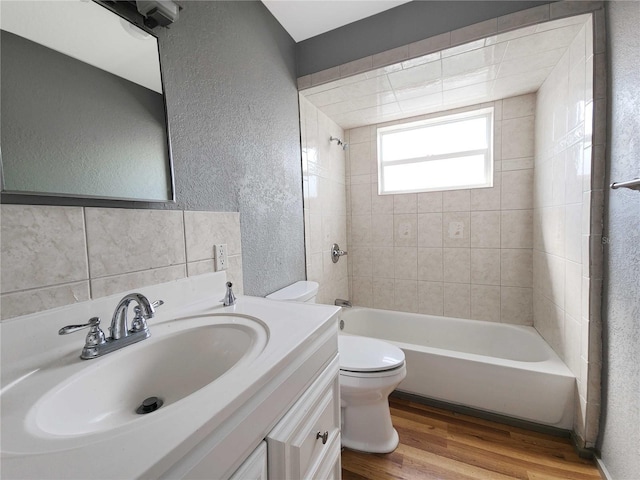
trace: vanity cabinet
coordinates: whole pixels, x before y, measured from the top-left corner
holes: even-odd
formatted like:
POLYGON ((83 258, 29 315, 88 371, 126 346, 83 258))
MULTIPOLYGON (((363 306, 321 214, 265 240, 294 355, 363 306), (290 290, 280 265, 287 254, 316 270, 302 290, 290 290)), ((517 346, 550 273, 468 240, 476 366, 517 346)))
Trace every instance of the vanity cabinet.
POLYGON ((253 452, 236 471, 230 478, 229 480, 268 480, 267 459, 267 445, 265 441, 262 441, 258 447, 253 452))
POLYGON ((340 410, 339 387, 339 366, 337 355, 327 367, 267 436, 268 454, 268 468, 269 478, 276 480, 325 479, 340 478, 340 410))

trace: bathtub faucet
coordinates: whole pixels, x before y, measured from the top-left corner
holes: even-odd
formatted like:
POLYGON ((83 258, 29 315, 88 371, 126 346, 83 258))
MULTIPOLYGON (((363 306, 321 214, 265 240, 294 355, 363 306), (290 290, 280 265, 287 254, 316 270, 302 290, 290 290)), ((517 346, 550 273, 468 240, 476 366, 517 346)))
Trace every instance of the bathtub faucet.
POLYGON ((342 299, 336 299, 334 303, 336 306, 345 307, 352 307, 352 303, 350 301, 342 299))

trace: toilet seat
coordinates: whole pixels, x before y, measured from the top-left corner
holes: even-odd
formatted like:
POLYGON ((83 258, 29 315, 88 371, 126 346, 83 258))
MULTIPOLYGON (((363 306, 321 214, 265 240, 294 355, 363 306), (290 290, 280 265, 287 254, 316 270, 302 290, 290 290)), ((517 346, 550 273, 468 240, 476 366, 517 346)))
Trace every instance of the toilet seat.
POLYGON ((345 375, 366 377, 373 376, 387 376, 394 375, 396 370, 403 366, 405 361, 404 352, 399 348, 387 342, 367 337, 344 335, 340 335, 338 341, 339 345, 338 349, 340 353, 340 373, 345 375))

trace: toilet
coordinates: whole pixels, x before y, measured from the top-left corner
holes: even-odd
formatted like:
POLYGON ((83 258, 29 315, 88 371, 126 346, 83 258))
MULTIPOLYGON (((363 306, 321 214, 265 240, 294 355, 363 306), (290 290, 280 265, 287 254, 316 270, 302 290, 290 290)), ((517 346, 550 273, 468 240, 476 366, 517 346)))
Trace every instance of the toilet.
MULTIPOLYGON (((405 356, 401 349, 389 343, 373 338, 350 335, 340 335, 338 341, 340 372, 340 390, 342 417, 341 433, 343 446, 350 449, 372 453, 390 453, 397 447, 399 440, 398 435, 392 424, 388 401, 388 396, 406 376, 405 356)), ((318 290, 318 282, 300 281, 265 297, 272 300, 314 303, 318 290)))

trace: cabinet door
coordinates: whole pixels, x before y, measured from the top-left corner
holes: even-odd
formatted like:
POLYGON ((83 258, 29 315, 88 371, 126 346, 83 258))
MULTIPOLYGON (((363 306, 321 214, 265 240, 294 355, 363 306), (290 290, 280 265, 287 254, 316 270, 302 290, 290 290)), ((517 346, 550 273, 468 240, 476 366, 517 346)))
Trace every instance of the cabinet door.
POLYGON ((267 436, 268 450, 268 466, 269 478, 280 480, 299 480, 314 477, 316 473, 321 471, 328 461, 332 466, 335 462, 335 449, 339 455, 340 445, 340 429, 339 370, 337 356, 283 418, 267 436))
POLYGON ((260 444, 244 462, 234 473, 229 480, 267 480, 267 444, 263 440, 260 444))

